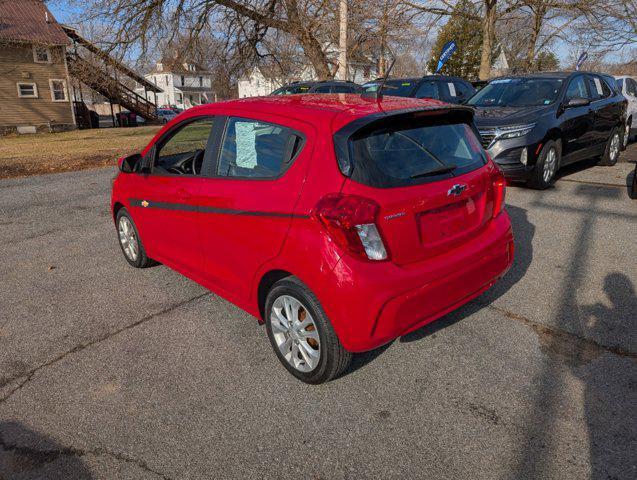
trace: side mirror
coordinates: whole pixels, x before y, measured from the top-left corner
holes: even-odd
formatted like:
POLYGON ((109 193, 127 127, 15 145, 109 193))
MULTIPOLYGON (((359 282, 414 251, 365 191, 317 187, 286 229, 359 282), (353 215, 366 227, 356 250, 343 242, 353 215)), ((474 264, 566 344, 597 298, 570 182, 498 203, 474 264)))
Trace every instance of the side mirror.
POLYGON ((119 170, 123 173, 133 173, 139 171, 143 159, 140 153, 136 153, 122 158, 120 161, 119 166, 119 170))
POLYGON ((590 99, 585 98, 581 98, 577 97, 579 98, 573 98, 568 101, 564 106, 566 107, 564 108, 573 108, 587 106, 591 103, 590 99))

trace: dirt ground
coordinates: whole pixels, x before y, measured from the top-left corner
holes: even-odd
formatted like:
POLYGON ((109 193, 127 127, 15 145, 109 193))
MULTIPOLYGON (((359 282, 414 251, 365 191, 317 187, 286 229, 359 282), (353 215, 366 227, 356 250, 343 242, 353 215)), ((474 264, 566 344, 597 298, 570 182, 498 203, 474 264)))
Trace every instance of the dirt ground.
POLYGON ((0 137, 0 178, 8 178, 48 173, 53 173, 114 165, 120 156, 140 151, 161 127, 155 126, 145 126, 147 127, 95 129, 49 134, 23 135, 0 137))

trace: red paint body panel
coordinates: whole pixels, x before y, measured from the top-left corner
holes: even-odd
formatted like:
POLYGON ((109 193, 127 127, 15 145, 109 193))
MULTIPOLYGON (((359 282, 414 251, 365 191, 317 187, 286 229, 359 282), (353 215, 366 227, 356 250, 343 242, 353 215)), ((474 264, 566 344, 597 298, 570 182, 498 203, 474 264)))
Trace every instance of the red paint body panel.
POLYGON ((111 206, 122 204, 130 211, 149 255, 231 301, 255 316, 259 316, 258 285, 268 271, 284 270, 298 277, 317 295, 344 347, 352 352, 373 349, 442 316, 483 292, 507 271, 512 264, 513 238, 506 210, 493 218, 494 198, 489 185, 496 168, 492 162, 460 177, 408 187, 377 189, 348 180, 338 168, 332 136, 339 129, 358 118, 387 111, 420 108, 425 110, 445 107, 441 102, 388 96, 381 102, 371 102, 356 95, 295 95, 247 99, 206 105, 185 111, 158 133, 142 154, 146 154, 168 129, 188 118, 205 115, 238 116, 279 124, 301 132, 306 140, 302 151, 282 177, 269 180, 212 177, 119 174, 113 185, 111 206), (390 256, 390 261, 365 261, 341 250, 312 212, 322 196, 339 193, 371 198, 379 205, 378 226, 390 256), (463 194, 450 200, 448 190, 459 180, 468 186, 463 194), (158 208, 146 208, 130 203, 134 200, 147 200, 158 208), (181 209, 160 208, 163 203, 183 205, 181 209))

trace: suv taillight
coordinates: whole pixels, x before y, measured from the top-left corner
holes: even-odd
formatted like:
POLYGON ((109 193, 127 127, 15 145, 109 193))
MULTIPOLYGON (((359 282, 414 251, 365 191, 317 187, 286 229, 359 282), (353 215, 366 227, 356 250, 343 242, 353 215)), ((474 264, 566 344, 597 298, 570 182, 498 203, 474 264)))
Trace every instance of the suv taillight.
POLYGON ((502 172, 498 168, 493 178, 493 193, 494 197, 493 210, 493 218, 499 215, 502 211, 504 207, 506 185, 506 181, 504 176, 502 172))
POLYGON ((376 223, 376 219, 379 209, 378 204, 372 200, 354 195, 330 194, 320 200, 313 211, 313 215, 326 229, 329 235, 340 247, 362 259, 379 261, 388 259, 388 254, 376 223))

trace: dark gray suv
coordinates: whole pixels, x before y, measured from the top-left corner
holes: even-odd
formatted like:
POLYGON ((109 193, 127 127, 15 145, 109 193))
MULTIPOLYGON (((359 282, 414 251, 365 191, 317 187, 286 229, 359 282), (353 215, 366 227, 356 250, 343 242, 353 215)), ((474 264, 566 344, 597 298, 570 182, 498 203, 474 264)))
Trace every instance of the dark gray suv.
POLYGON ((483 146, 496 163, 500 166, 508 180, 526 182, 531 188, 544 189, 551 185, 559 168, 570 163, 599 156, 601 165, 615 165, 622 149, 626 118, 627 102, 618 90, 612 77, 603 74, 588 72, 556 72, 503 77, 495 79, 473 96, 467 103, 476 108, 475 122, 481 134, 483 146))

